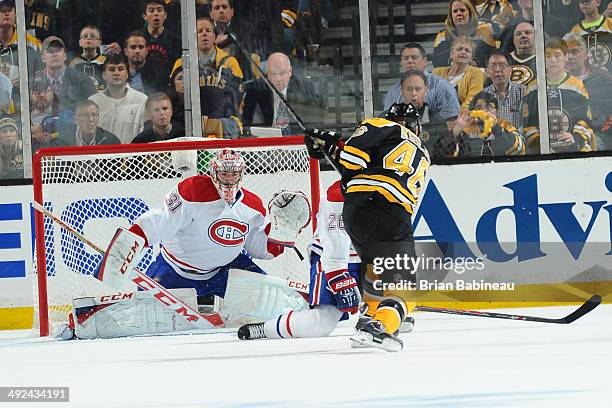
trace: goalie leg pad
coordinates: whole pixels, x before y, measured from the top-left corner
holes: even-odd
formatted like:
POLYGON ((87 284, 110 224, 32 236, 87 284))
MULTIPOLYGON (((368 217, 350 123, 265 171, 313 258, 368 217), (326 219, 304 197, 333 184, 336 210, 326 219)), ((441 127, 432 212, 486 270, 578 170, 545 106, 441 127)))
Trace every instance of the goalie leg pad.
POLYGON ((277 277, 236 269, 230 269, 225 295, 219 313, 227 325, 239 326, 248 323, 259 322, 276 317, 292 310, 299 310, 309 307, 300 294, 287 287, 287 281, 277 277))
POLYGON ((327 337, 336 327, 338 322, 341 320, 343 313, 331 305, 322 305, 309 309, 289 312, 278 317, 265 322, 264 327, 264 331, 267 338, 304 338, 327 337))
MULTIPOLYGON (((112 338, 141 335, 157 334, 194 329, 196 327, 192 323, 180 318, 146 293, 140 292, 122 294, 119 298, 113 295, 107 296, 78 298, 73 301, 74 333, 78 339, 112 338), (121 300, 113 300, 111 299, 124 298, 121 300)), ((195 289, 175 289, 170 292, 179 297, 192 307, 197 307, 195 289)))

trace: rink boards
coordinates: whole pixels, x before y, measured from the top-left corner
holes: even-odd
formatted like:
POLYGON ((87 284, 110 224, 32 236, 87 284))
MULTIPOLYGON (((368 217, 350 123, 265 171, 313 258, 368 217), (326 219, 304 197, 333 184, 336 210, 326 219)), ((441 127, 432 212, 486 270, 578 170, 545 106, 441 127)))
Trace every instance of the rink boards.
MULTIPOLYGON (((551 304, 557 302, 578 302, 594 292, 602 295, 608 302, 612 284, 612 157, 504 163, 472 164, 431 167, 429 181, 421 196, 421 203, 413 220, 417 247, 430 251, 433 243, 453 243, 450 253, 455 259, 476 257, 483 260, 485 268, 457 274, 455 270, 423 274, 424 279, 441 283, 455 282, 459 279, 471 282, 514 283, 513 291, 465 290, 431 291, 420 296, 421 303, 459 307, 504 307, 551 304)), ((0 191, 0 329, 30 327, 32 312, 33 219, 30 205, 33 195, 31 186, 1 186, 0 191)), ((338 177, 334 172, 324 172, 321 180, 325 188, 338 177)), ((85 222, 98 223, 107 220, 93 218, 85 222)), ((79 199, 88 199, 85 189, 79 199)))

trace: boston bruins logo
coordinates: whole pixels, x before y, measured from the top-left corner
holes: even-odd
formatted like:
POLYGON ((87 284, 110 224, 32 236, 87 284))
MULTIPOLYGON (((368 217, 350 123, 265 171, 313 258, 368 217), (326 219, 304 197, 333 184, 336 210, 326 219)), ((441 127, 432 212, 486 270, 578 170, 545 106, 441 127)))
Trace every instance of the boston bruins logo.
POLYGON ((560 140, 561 134, 566 132, 570 132, 570 127, 571 123, 570 116, 562 109, 558 107, 549 107, 548 112, 549 123, 550 145, 551 148, 557 147, 561 144, 560 140))
POLYGON ((352 136, 355 137, 361 136, 362 135, 368 131, 368 130, 367 126, 363 125, 361 126, 359 126, 355 131, 352 136))
POLYGON ((530 81, 534 79, 534 74, 533 70, 529 67, 525 65, 513 65, 511 74, 510 81, 521 84, 527 85, 530 81))
POLYGON ((611 52, 608 46, 603 43, 597 42, 589 47, 588 52, 588 59, 592 66, 599 68, 605 68, 610 60, 611 52))

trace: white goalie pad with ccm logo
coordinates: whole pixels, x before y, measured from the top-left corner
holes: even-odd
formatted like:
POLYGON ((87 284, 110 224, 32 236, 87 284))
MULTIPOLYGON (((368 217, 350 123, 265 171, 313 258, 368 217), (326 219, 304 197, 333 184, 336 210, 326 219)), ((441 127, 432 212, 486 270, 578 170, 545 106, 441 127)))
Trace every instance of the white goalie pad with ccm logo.
POLYGON ((293 310, 301 310, 309 307, 302 295, 290 287, 291 283, 285 279, 269 275, 265 275, 237 269, 230 269, 225 297, 221 300, 221 304, 218 311, 228 327, 237 327, 243 324, 266 321, 293 310))
MULTIPOLYGON (((194 325, 186 320, 179 317, 172 311, 145 292, 127 292, 95 297, 74 298, 71 318, 74 325, 74 336, 79 339, 113 338, 131 336, 160 334, 195 329, 194 325)), ((192 307, 197 308, 196 292, 194 288, 168 290, 192 307)))

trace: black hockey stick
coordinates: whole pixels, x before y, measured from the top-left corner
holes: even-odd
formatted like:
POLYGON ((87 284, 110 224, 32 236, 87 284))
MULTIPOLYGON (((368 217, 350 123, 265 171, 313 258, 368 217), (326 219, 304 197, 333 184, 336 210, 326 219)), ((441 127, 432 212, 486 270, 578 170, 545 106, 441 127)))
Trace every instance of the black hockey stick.
POLYGON ((450 314, 470 316, 516 320, 540 322, 544 323, 569 324, 590 312, 594 309, 601 303, 602 299, 600 295, 595 295, 590 298, 577 309, 565 317, 559 318, 548 318, 532 316, 521 315, 490 312, 466 310, 458 309, 442 308, 423 306, 416 306, 414 310, 418 311, 450 314))
MULTIPOLYGON (((303 121, 287 101, 280 91, 274 87, 258 64, 253 59, 238 39, 235 33, 231 29, 227 32, 238 48, 245 56, 251 64, 256 68, 267 87, 277 96, 297 122, 298 126, 304 131, 307 129, 303 121)), ((342 173, 333 159, 325 149, 322 149, 323 153, 337 172, 342 173)))

